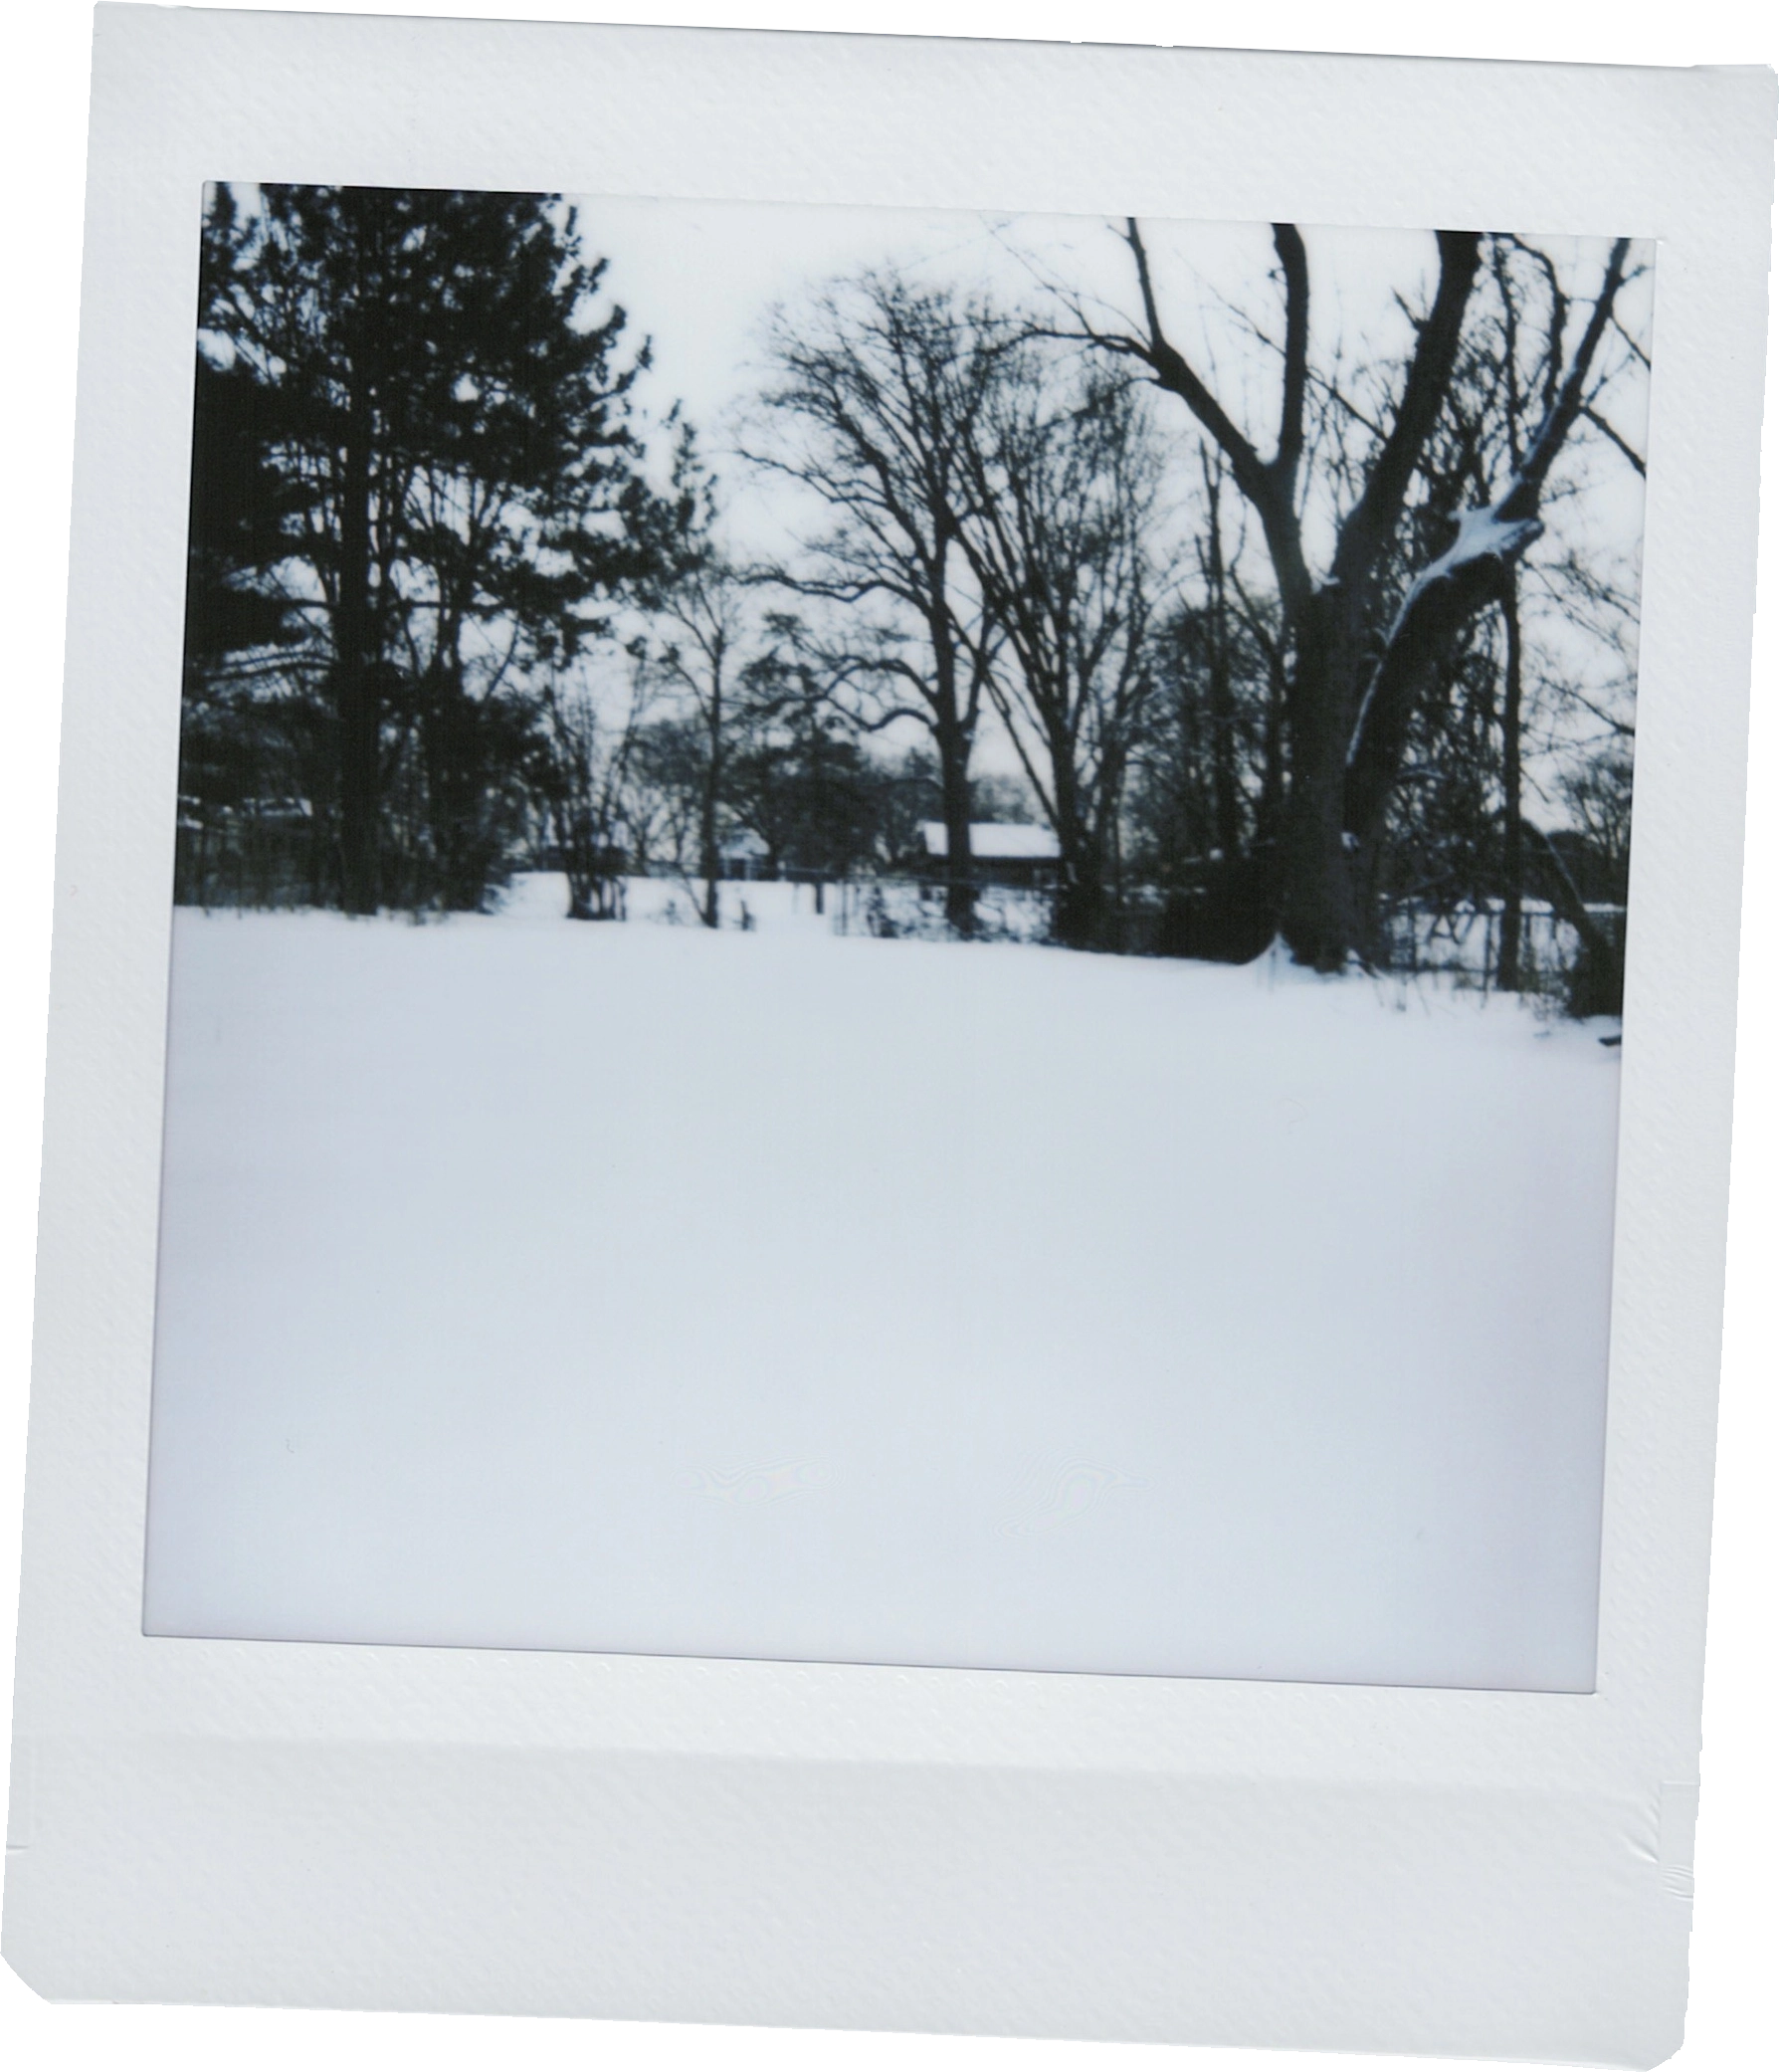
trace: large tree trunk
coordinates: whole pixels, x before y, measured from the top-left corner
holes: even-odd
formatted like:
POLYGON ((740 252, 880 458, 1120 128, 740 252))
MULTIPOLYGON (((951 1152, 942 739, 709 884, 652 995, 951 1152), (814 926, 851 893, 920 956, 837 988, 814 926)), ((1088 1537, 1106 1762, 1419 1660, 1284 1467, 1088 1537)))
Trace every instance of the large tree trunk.
POLYGON ((1356 846, 1369 849, 1380 838, 1419 700, 1447 664, 1466 625, 1483 607, 1501 596, 1501 585, 1516 558, 1542 529, 1538 519, 1503 520, 1492 511, 1466 514, 1457 543, 1413 583, 1366 686, 1348 751, 1346 827, 1356 846))
POLYGON ((1292 780, 1281 838, 1278 877, 1279 931, 1295 960, 1323 972, 1342 970, 1359 938, 1359 915, 1342 830, 1342 761, 1337 740, 1330 742, 1320 714, 1313 726, 1294 736, 1292 780))
POLYGON ((1305 443, 1310 276, 1301 236, 1292 224, 1275 225, 1275 241, 1285 289, 1285 329, 1279 443, 1274 459, 1264 460, 1163 331, 1145 248, 1133 217, 1126 227, 1143 301, 1147 336, 1119 339, 1118 346, 1147 362, 1160 386, 1181 397, 1221 450, 1263 527, 1289 631, 1292 657, 1287 706, 1291 775, 1278 858, 1279 928, 1295 958, 1320 970, 1338 970, 1365 939, 1348 837, 1355 825, 1347 781, 1348 747, 1362 681, 1365 621, 1408 491, 1450 381, 1482 243, 1477 232, 1439 232, 1440 278, 1433 305, 1420 326, 1392 426, 1380 445, 1360 496, 1341 523, 1328 580, 1317 586, 1306 563, 1296 489, 1305 443))
POLYGON ((1062 859, 1053 931, 1055 940, 1066 946, 1083 950, 1106 947, 1108 908, 1104 861, 1090 841, 1079 840, 1066 849, 1062 859))
POLYGON ((1210 518, 1203 562, 1209 594, 1207 672, 1212 737, 1213 804, 1217 846, 1222 860, 1234 859, 1241 848, 1242 832, 1235 745, 1235 705, 1231 666, 1229 618, 1221 524, 1220 479, 1212 470, 1207 457, 1205 467, 1210 518))
POLYGON ((952 547, 942 541, 926 623, 933 661, 932 729, 940 768, 941 810, 946 832, 945 913, 947 927, 958 936, 973 936, 976 926, 976 886, 971 840, 971 803, 969 765, 973 744, 973 713, 967 724, 959 703, 957 634, 950 608, 947 570, 952 547))
POLYGON ((590 838, 578 827, 564 836, 563 853, 569 890, 568 919, 587 921, 603 918, 595 899, 599 889, 592 865, 592 846, 590 838))
POLYGON ((1283 659, 1276 649, 1268 653, 1268 696, 1264 722, 1262 782, 1256 817, 1256 847, 1262 849, 1277 843, 1283 821, 1285 780, 1285 776, 1286 680, 1283 659))
POLYGON ((1375 893, 1391 800, 1402 768, 1415 714, 1428 689, 1446 677, 1465 629, 1478 612, 1500 597, 1518 556, 1543 527, 1535 518, 1505 518, 1496 507, 1465 514, 1454 545, 1415 580, 1368 678, 1352 729, 1345 770, 1344 835, 1353 882, 1363 893, 1362 913, 1377 924, 1375 893))
POLYGON ((586 801, 587 782, 583 771, 568 759, 559 776, 555 820, 559 848, 568 886, 567 919, 594 920, 593 844, 586 801))
POLYGON ((1065 946, 1083 950, 1104 947, 1106 913, 1105 887, 1095 859, 1082 856, 1066 864, 1058 893, 1054 931, 1055 940, 1065 946))
POLYGON ((720 927, 719 857, 717 833, 717 819, 722 777, 723 712, 723 690, 720 660, 712 668, 707 715, 707 753, 699 816, 699 871, 704 889, 700 918, 703 926, 714 931, 720 927))
POLYGON ((960 722, 954 717, 955 697, 945 701, 954 714, 933 728, 940 768, 941 806, 946 835, 946 873, 945 910, 947 926, 956 933, 967 936, 974 932, 976 894, 971 839, 971 804, 968 768, 970 741, 960 722))
POLYGON ((1319 592, 1299 627, 1295 663, 1286 692, 1291 773, 1281 833, 1278 867, 1279 930, 1295 960, 1321 971, 1341 970, 1360 941, 1360 916, 1345 823, 1348 739, 1356 688, 1357 634, 1352 606, 1336 589, 1319 592))
POLYGON ((349 391, 340 489, 339 559, 334 624, 333 696, 338 725, 340 837, 342 906, 350 914, 373 915, 379 906, 379 792, 380 723, 371 600, 371 399, 365 371, 358 365, 349 391))
POLYGON ((440 631, 440 649, 426 684, 427 695, 421 726, 427 774, 426 816, 431 850, 431 884, 423 876, 416 897, 435 899, 448 912, 478 912, 486 899, 493 860, 486 824, 488 772, 481 737, 484 716, 465 689, 458 651, 460 632, 455 618, 448 615, 440 631))
POLYGON ((1106 896, 1104 843, 1088 820, 1070 758, 1067 741, 1050 741, 1054 795, 1054 826, 1060 852, 1058 888, 1052 932, 1056 941, 1074 948, 1102 948, 1106 932, 1106 896))
POLYGON ((1504 990, 1517 990, 1520 984, 1521 954, 1521 913, 1524 877, 1521 752, 1522 661, 1516 571, 1510 566, 1505 575, 1501 603, 1505 632, 1505 655, 1502 726, 1502 777, 1504 800, 1504 824, 1502 854, 1502 918, 1498 956, 1497 984, 1504 990))

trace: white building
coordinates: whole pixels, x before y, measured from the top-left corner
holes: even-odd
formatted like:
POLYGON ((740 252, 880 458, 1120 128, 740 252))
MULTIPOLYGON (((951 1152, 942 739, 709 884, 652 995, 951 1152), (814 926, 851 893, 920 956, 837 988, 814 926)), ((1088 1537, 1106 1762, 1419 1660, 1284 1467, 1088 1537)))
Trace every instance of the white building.
MULTIPOLYGON (((1049 828, 1027 823, 970 823, 970 856, 975 875, 985 882, 1023 886, 1044 885, 1053 882, 1061 850, 1055 835, 1049 828)), ((923 858, 941 866, 948 856, 948 837, 944 822, 928 820, 918 824, 923 858)))
POLYGON ((769 850, 764 840, 751 829, 735 829, 723 838, 718 846, 719 872, 722 879, 748 881, 769 877, 769 850))

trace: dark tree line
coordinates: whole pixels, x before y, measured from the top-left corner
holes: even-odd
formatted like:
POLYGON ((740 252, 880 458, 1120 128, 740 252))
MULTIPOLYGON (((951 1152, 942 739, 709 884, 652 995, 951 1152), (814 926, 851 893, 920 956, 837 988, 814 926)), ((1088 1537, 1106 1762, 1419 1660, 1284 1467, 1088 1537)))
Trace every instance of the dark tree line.
MULTIPOLYGON (((1310 360, 1308 254, 1293 226, 1277 228, 1279 431, 1264 456, 1167 336, 1140 227, 1124 228, 1143 320, 1135 329, 994 310, 871 275, 824 301, 816 327, 780 319, 766 463, 819 493, 832 523, 807 539, 796 587, 829 610, 831 659, 860 725, 923 719, 940 746, 949 799, 964 800, 982 712, 994 711, 1061 850, 1055 932, 1064 942, 1248 958, 1281 933, 1300 960, 1324 968, 1391 957, 1390 920, 1407 907, 1448 914, 1491 896, 1503 903, 1497 976, 1519 983, 1521 911, 1528 893, 1555 906, 1598 963, 1615 953, 1581 890, 1571 858, 1524 820, 1527 712, 1518 589, 1558 459, 1581 424, 1642 469, 1600 407, 1629 247, 1615 245, 1579 311, 1547 257, 1513 239, 1441 236, 1437 285, 1400 363, 1369 368, 1363 398, 1310 360), (1198 480, 1190 514, 1164 509, 1167 448, 1195 433, 1198 480), (1324 568, 1312 566, 1311 525, 1319 518, 1333 535, 1324 568), (1160 923, 1130 896, 1169 894, 1160 923)), ((1588 576, 1572 566, 1559 607, 1574 615, 1588 576)), ((1604 761, 1624 766, 1629 722, 1604 761)), ((954 882, 970 868, 953 831, 954 882)))
MULTIPOLYGON (((574 917, 617 917, 630 874, 678 875, 709 927, 739 843, 762 870, 816 882, 911 866, 919 821, 939 822, 946 926, 975 932, 982 875, 971 827, 996 816, 1042 820, 1057 847, 1051 933, 1066 944, 1247 959, 1280 935, 1303 963, 1390 962, 1403 916, 1452 923, 1492 901, 1494 980, 1530 983, 1526 902, 1554 907, 1583 948, 1575 1004, 1613 1005, 1629 819, 1631 705, 1574 663, 1579 648, 1633 665, 1635 600, 1566 533, 1535 555, 1553 504, 1585 493, 1571 451, 1642 472, 1611 414, 1611 382, 1644 353, 1621 319, 1631 254, 1622 241, 1579 289, 1538 249, 1511 238, 1442 233, 1426 304, 1406 300, 1407 346, 1359 367, 1315 361, 1306 241, 1292 225, 1274 230, 1273 315, 1255 350, 1277 373, 1272 437, 1254 438, 1174 341, 1142 229, 1123 227, 1137 320, 1120 327, 1064 299, 1000 308, 890 272, 862 272, 770 319, 766 380, 726 499, 790 496, 802 536, 771 566, 725 549, 723 500, 689 430, 643 411, 636 382, 648 363, 567 206, 550 197, 275 187, 214 195, 204 228, 182 787, 196 828, 253 827, 282 802, 300 823, 301 898, 365 914, 384 906, 474 910, 526 861, 563 871, 574 917)), ((186 895, 203 896, 200 838, 186 895)))
POLYGON ((181 788, 186 804, 183 896, 208 897, 217 842, 271 839, 286 873, 268 892, 365 914, 386 907, 475 911, 518 863, 545 858, 566 874, 573 917, 615 917, 626 870, 667 868, 692 884, 699 918, 715 927, 722 843, 740 829, 757 837, 772 867, 838 877, 906 852, 915 820, 941 808, 945 779, 916 752, 872 755, 814 687, 808 642, 716 544, 714 488, 687 431, 647 420, 633 391, 649 355, 603 293, 605 264, 585 258, 574 213, 550 197, 268 187, 246 195, 215 189, 205 218, 196 389, 181 788))
POLYGON ((626 353, 623 311, 592 320, 604 269, 581 258, 573 214, 538 196, 268 186, 245 208, 228 187, 215 190, 204 230, 183 791, 201 802, 217 789, 216 754, 246 753, 281 793, 309 801, 326 823, 327 896, 352 914, 394 904, 477 907, 523 814, 537 678, 602 633, 612 600, 670 560, 680 514, 647 487, 630 393, 643 355, 626 353))

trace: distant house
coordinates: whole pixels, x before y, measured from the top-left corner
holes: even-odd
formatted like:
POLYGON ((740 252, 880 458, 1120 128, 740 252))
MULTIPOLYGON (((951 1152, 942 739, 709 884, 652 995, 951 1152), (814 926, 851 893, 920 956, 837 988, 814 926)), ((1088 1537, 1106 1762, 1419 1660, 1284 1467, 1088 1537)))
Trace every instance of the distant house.
POLYGON ((732 831, 722 839, 718 847, 719 872, 722 879, 746 881, 765 879, 776 875, 771 866, 770 853, 764 840, 752 830, 743 828, 732 831))
MULTIPOLYGON (((1053 831, 1031 823, 970 823, 970 848, 972 874, 982 883, 1022 887, 1047 887, 1055 883, 1060 850, 1053 831)), ((940 821, 922 821, 919 825, 921 861, 938 876, 949 854, 946 826, 940 821)))

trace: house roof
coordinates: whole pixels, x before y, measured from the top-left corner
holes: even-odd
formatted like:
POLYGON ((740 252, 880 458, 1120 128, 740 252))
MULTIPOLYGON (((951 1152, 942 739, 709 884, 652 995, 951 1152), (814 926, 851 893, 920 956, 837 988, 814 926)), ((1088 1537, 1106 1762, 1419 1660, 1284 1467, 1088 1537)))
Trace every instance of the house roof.
MULTIPOLYGON (((972 856, 985 861, 1006 860, 1057 860, 1060 852, 1056 836, 1047 828, 1027 823, 970 823, 970 848, 972 856)), ((925 853, 931 857, 945 857, 948 853, 947 832, 943 821, 921 821, 920 834, 925 853)))

